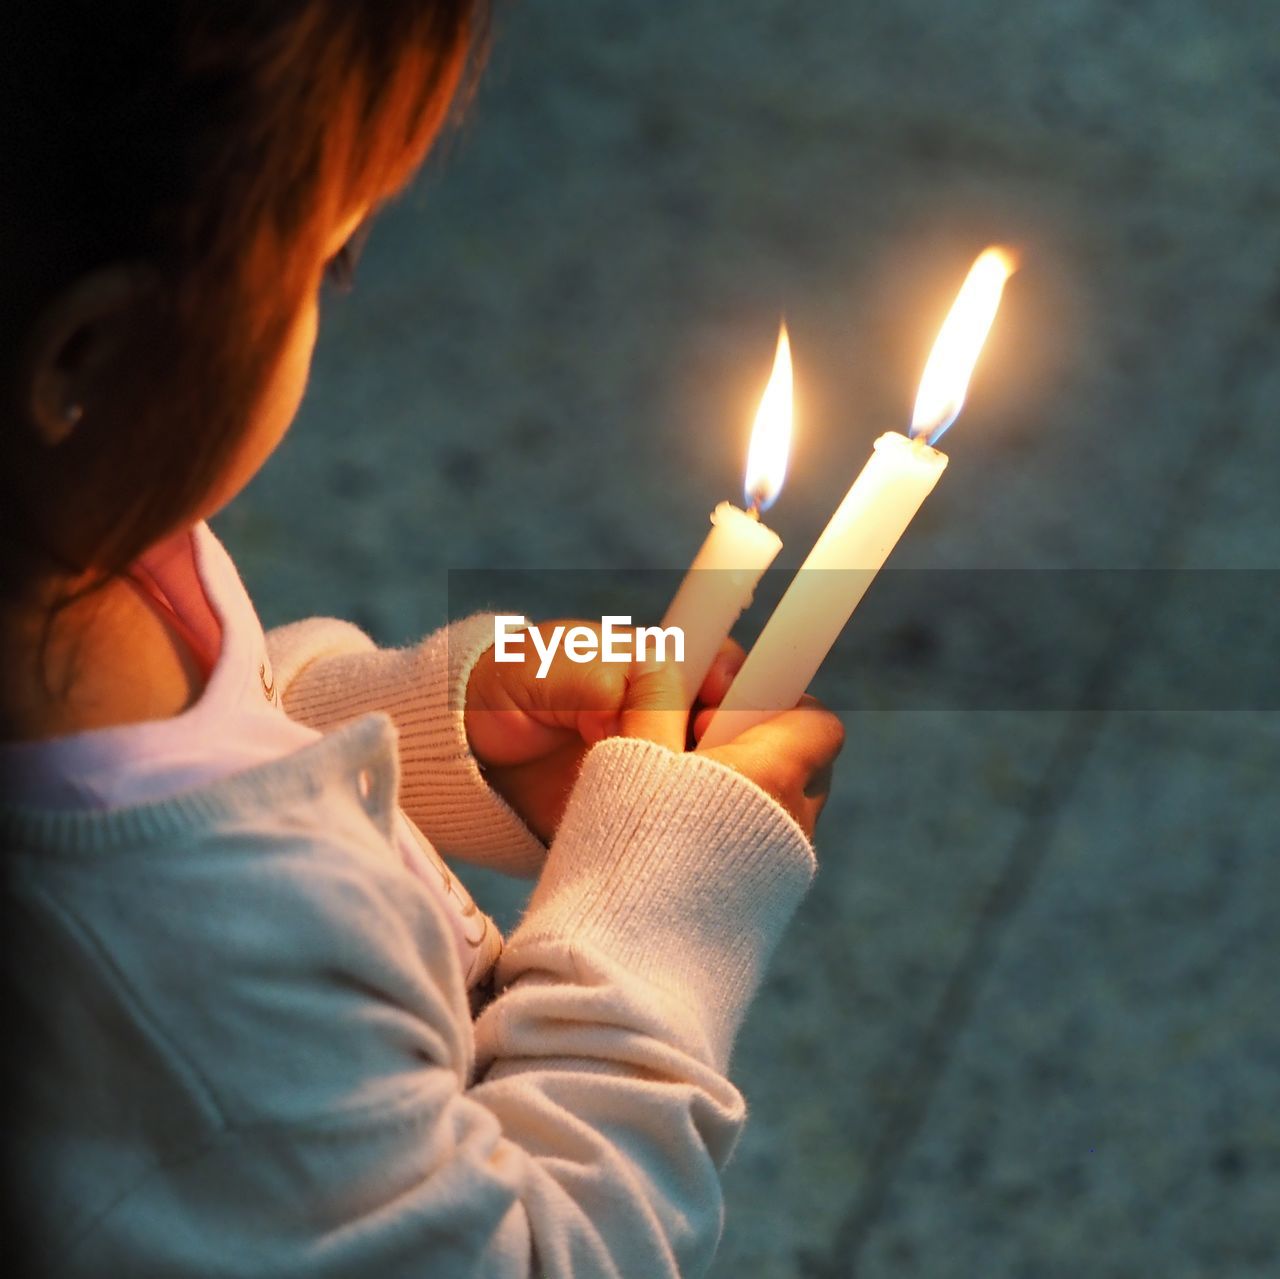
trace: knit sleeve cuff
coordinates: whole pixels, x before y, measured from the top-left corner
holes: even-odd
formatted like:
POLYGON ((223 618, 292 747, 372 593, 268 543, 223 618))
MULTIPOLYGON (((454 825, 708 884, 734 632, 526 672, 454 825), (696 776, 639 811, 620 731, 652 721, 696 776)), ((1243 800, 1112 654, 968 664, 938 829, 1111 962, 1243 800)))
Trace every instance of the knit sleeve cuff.
POLYGON ((399 734, 400 805, 440 852, 511 875, 531 876, 539 870, 548 851, 504 800, 489 786, 467 742, 464 717, 466 686, 474 664, 493 640, 493 618, 486 613, 455 623, 408 649, 355 648, 321 655, 298 669, 285 687, 282 700, 287 714, 323 732, 373 710, 389 713, 399 734))
POLYGON ((339 619, 315 617, 273 628, 265 634, 268 656, 272 670, 272 680, 282 699, 288 699, 290 689, 303 669, 318 661, 377 650, 373 640, 353 624, 339 619))
POLYGON ((538 969, 538 951, 548 944, 590 948, 663 989, 691 1011, 706 1033, 709 1058, 722 1069, 748 1004, 783 931, 807 889, 816 868, 812 847, 802 830, 778 803, 743 775, 703 755, 674 753, 654 744, 632 739, 609 739, 590 751, 524 918, 510 940, 499 973, 504 985, 538 969))

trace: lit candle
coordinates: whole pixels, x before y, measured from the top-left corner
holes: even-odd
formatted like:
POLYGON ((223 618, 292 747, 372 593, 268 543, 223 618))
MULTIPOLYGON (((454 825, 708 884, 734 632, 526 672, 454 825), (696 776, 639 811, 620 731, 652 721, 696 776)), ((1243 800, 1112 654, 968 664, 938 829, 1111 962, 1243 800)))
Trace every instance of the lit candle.
POLYGON ((939 333, 922 378, 909 436, 890 431, 876 439, 872 457, 851 487, 762 632, 699 744, 703 748, 721 745, 757 723, 797 703, 873 579, 947 466, 947 456, 933 446, 960 413, 971 373, 996 313, 1004 285, 1015 265, 1008 251, 992 248, 978 256, 939 333))
POLYGON ((712 527, 668 609, 661 625, 681 628, 684 634, 684 658, 680 668, 685 709, 691 706, 721 646, 744 609, 750 604, 757 583, 782 548, 781 538, 759 520, 759 513, 774 502, 784 479, 789 450, 792 415, 792 366, 786 325, 781 326, 773 369, 758 410, 750 439, 744 489, 749 508, 746 512, 724 501, 711 514, 712 527))

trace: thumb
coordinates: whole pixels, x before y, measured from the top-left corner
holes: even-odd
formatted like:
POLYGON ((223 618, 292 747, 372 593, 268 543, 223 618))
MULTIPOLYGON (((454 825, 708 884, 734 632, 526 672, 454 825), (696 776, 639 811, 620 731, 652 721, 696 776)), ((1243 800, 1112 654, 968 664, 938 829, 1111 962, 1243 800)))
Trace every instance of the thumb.
POLYGON ((687 711, 683 705, 683 687, 678 664, 647 661, 634 663, 628 673, 627 686, 619 719, 620 732, 622 736, 649 740, 677 752, 685 750, 687 730, 687 711))

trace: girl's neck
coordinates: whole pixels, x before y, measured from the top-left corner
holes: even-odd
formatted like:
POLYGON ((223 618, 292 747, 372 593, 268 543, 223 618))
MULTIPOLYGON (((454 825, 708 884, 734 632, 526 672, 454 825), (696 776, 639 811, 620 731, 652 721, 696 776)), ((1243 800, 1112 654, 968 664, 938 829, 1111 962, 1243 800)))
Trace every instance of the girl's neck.
POLYGON ((207 677, 193 652, 161 608, 128 578, 115 579, 57 613, 46 629, 49 600, 0 605, 0 739, 12 741, 37 740, 144 721, 169 718, 191 707, 203 691, 207 677))

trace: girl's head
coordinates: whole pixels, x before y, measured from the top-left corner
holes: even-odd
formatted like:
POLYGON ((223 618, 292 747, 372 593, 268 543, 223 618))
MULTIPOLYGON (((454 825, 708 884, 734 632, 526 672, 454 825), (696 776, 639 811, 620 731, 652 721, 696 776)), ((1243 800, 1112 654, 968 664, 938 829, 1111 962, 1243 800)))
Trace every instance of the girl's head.
POLYGON ((0 226, 0 449, 0 573, 20 592, 40 578, 116 574, 164 535, 215 510, 251 476, 285 430, 303 392, 316 325, 316 294, 327 266, 372 208, 409 177, 447 117, 451 102, 476 65, 487 22, 483 0, 145 0, 107 6, 99 0, 48 0, 38 5, 2 6, 0 38, 20 65, 0 87, 0 122, 9 174, 0 226))

